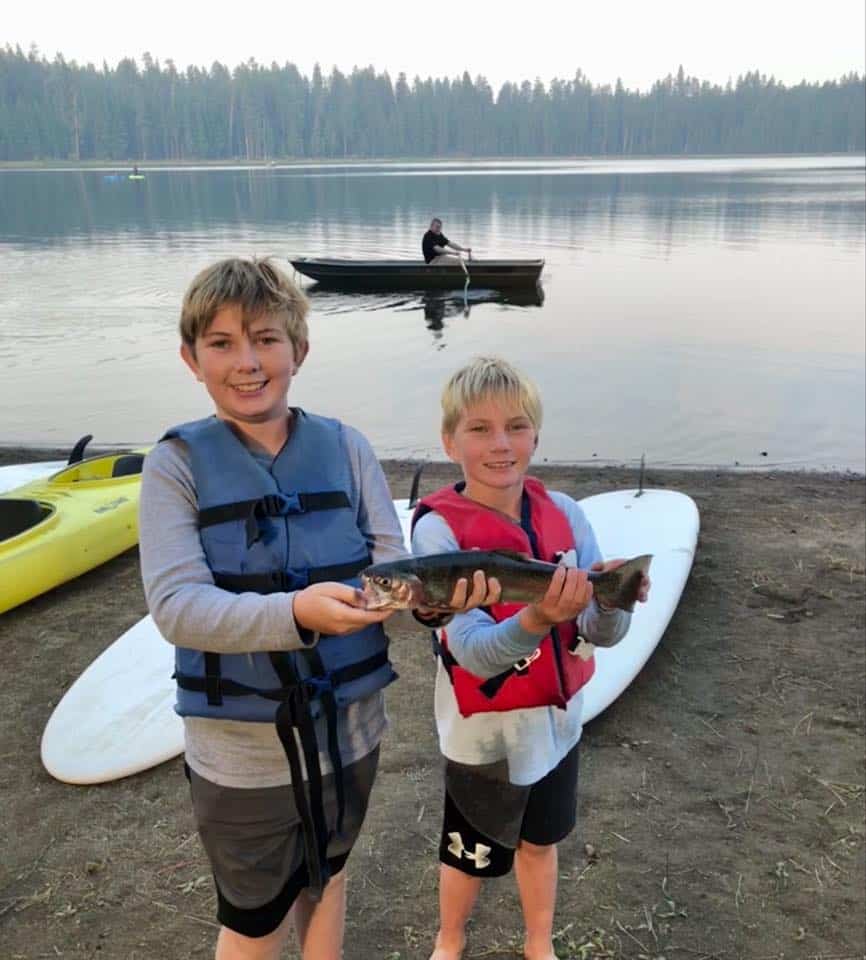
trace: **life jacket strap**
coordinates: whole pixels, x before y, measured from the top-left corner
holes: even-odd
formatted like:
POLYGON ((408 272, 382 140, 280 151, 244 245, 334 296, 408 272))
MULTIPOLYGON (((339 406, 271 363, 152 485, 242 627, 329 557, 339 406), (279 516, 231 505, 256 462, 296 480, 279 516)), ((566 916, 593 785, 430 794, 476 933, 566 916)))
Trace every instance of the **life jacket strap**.
POLYGON ((208 704, 212 706, 217 706, 222 705, 223 700, 220 685, 221 672, 220 655, 212 652, 205 652, 204 656, 205 666, 205 691, 207 695, 208 704))
POLYGON ((300 682, 290 658, 280 653, 272 653, 269 657, 289 695, 280 703, 276 713, 276 730, 289 763, 293 794, 301 824, 310 893, 314 900, 319 900, 330 875, 327 859, 328 832, 325 821, 321 770, 318 759, 318 746, 306 687, 300 682), (303 753, 307 776, 308 799, 301 766, 298 742, 303 753))
POLYGON ((303 492, 286 493, 278 492, 254 499, 234 502, 208 507, 198 512, 199 529, 239 519, 286 516, 330 509, 351 508, 351 503, 347 494, 343 491, 303 492))
POLYGON ((215 586, 233 593, 254 592, 262 595, 299 590, 311 584, 329 581, 345 581, 355 577, 372 562, 369 554, 364 557, 348 563, 301 569, 282 570, 254 573, 236 573, 215 571, 213 574, 215 586))
MULTIPOLYGON (((309 699, 316 699, 327 693, 333 692, 341 685, 371 673, 388 663, 388 654, 384 649, 363 660, 305 678, 293 678, 291 684, 269 689, 256 688, 219 675, 217 667, 211 676, 199 676, 175 672, 173 677, 181 689, 207 694, 211 689, 219 695, 220 703, 223 697, 242 696, 255 696, 274 701, 284 701, 299 683, 305 687, 309 699)), ((205 654, 206 662, 208 657, 219 658, 220 654, 205 654)))
POLYGON ((316 646, 299 651, 307 663, 311 673, 308 683, 308 689, 316 690, 325 713, 329 756, 332 764, 337 798, 337 814, 336 833, 342 835, 345 810, 345 789, 342 759, 339 748, 337 724, 337 705, 332 681, 325 667, 320 653, 316 646))
POLYGON ((259 498, 214 506, 199 511, 198 520, 200 529, 235 520, 243 520, 245 524, 247 548, 251 547, 260 537, 259 521, 265 518, 282 517, 316 511, 352 507, 347 494, 341 490, 307 493, 272 493, 259 498))

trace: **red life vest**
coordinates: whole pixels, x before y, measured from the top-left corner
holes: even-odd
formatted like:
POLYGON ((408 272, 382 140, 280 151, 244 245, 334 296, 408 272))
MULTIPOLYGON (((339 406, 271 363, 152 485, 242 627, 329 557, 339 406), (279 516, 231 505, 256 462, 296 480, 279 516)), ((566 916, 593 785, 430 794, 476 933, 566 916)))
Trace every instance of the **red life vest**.
MULTIPOLYGON (((542 706, 565 707, 570 699, 591 677, 594 671, 594 658, 584 659, 576 650, 581 640, 574 620, 557 625, 540 642, 536 650, 501 674, 488 679, 479 677, 460 666, 448 649, 447 631, 443 628, 437 649, 450 676, 460 714, 465 717, 484 712, 498 712, 542 706)), ((566 517, 551 500, 541 482, 531 477, 525 477, 522 504, 521 524, 460 495, 464 484, 443 488, 418 502, 412 525, 426 513, 435 510, 445 519, 455 536, 461 550, 510 550, 527 554, 548 562, 557 562, 560 554, 575 548, 573 532, 566 517)), ((527 604, 503 604, 487 608, 494 620, 500 622, 514 615, 527 604)))

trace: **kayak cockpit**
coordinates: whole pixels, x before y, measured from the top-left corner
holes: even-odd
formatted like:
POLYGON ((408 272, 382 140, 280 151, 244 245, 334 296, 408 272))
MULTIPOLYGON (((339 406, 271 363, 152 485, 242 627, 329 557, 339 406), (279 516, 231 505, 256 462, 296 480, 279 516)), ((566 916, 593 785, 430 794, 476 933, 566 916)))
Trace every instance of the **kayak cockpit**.
POLYGON ((35 500, 23 499, 0 499, 0 543, 4 542, 34 529, 49 518, 55 511, 54 507, 35 500))
POLYGON ((50 483, 78 483, 116 479, 126 477, 140 477, 143 467, 144 453, 130 453, 97 457, 74 464, 53 475, 50 479, 50 483))

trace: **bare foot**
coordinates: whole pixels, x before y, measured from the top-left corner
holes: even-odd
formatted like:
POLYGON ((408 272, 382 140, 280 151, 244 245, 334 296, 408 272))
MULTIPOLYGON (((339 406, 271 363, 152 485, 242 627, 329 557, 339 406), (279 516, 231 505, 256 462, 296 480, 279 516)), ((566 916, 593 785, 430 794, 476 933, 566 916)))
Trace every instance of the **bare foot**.
POLYGON ((545 943, 540 945, 531 945, 527 943, 524 944, 524 956, 525 960, 557 960, 557 958, 552 944, 549 940, 545 943))
POLYGON ((466 941, 464 936, 459 939, 445 938, 440 931, 437 936, 434 948, 429 960, 461 960, 466 941))

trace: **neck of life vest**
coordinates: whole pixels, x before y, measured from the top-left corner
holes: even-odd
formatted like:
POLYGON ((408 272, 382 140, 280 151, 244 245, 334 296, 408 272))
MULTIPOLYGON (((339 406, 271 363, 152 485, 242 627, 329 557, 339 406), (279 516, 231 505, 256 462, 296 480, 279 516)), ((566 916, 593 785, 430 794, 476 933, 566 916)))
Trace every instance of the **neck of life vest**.
MULTIPOLYGON (((291 436, 268 468, 256 460, 224 421, 212 417, 175 427, 162 437, 182 439, 188 450, 199 506, 199 536, 216 586, 232 592, 292 592, 315 582, 338 581, 359 587, 359 572, 371 561, 367 540, 357 525, 357 504, 352 502, 353 483, 341 423, 296 409, 291 436)), ((321 774, 313 721, 324 713, 327 717, 328 747, 337 783, 340 830, 344 805, 336 717, 338 709, 371 695, 397 678, 387 655, 388 639, 379 623, 345 636, 324 636, 304 650, 221 654, 176 647, 177 714, 188 716, 275 723, 287 756, 298 808, 307 807, 295 733, 299 734, 309 781, 310 801, 305 836, 307 862, 313 891, 328 880, 324 854, 328 838, 321 802, 321 774)))
MULTIPOLYGON (((594 671, 594 658, 585 659, 576 652, 581 640, 574 620, 557 625, 542 639, 534 652, 498 675, 487 679, 479 677, 460 666, 448 648, 447 629, 441 629, 434 645, 450 677, 459 711, 465 718, 477 713, 499 712, 543 706, 566 707, 569 701, 590 679, 594 671)), ((560 555, 575 548, 574 535, 567 517, 554 504, 540 481, 526 476, 521 501, 521 519, 519 525, 501 513, 462 496, 463 482, 443 488, 420 501, 413 517, 413 525, 425 512, 436 511, 446 520, 456 539, 460 550, 509 550, 528 554, 540 560, 556 563, 560 555)), ((495 604, 485 609, 495 621, 501 622, 519 612, 526 604, 495 604)))

